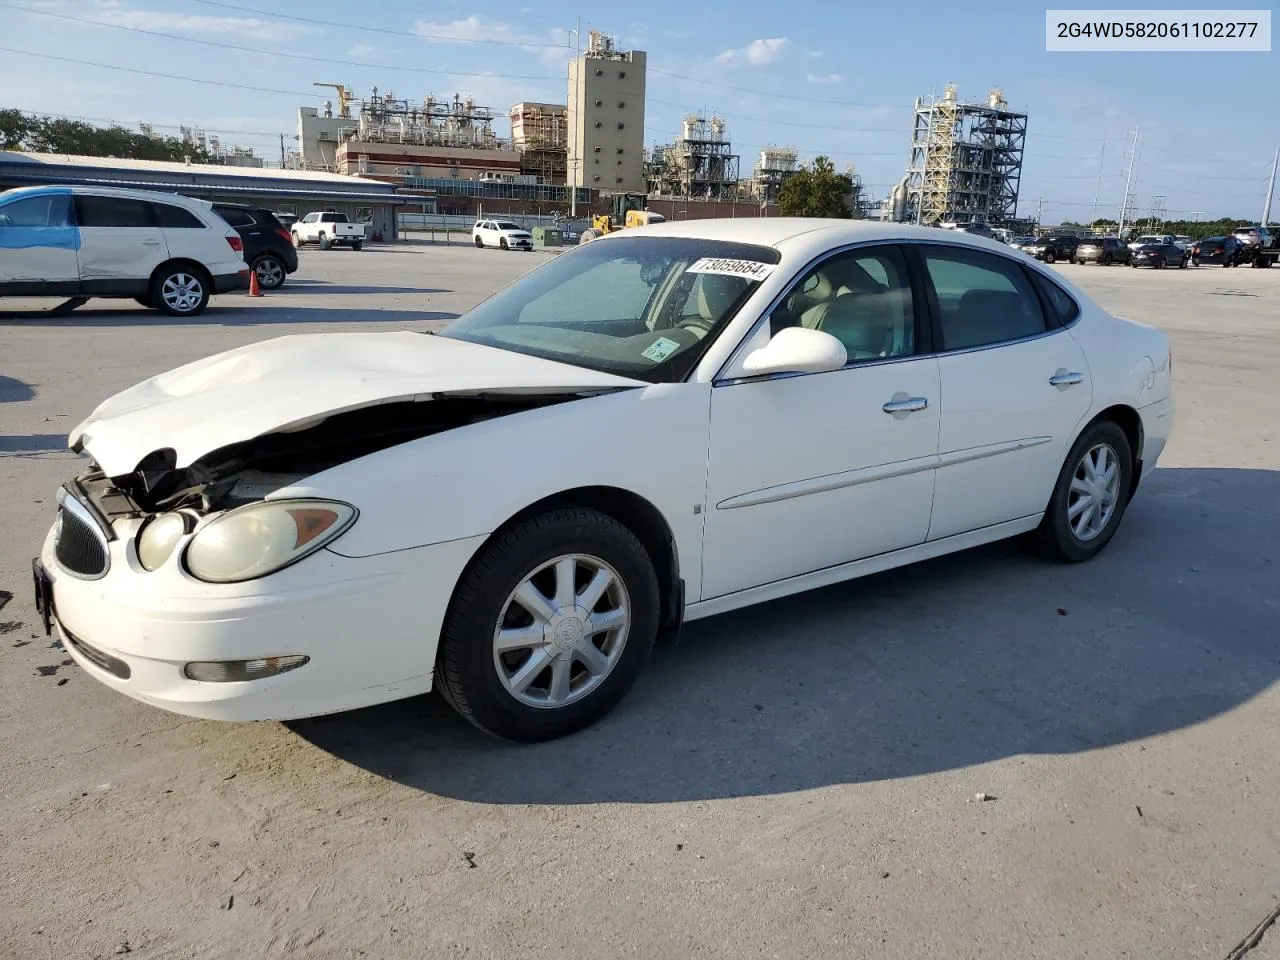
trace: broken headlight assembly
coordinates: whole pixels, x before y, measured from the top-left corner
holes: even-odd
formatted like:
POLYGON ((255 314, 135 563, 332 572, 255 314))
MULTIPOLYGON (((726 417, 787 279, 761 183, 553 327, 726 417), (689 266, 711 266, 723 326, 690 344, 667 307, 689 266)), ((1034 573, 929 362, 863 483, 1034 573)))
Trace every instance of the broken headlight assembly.
POLYGON ((260 578, 295 563, 331 542, 348 529, 357 517, 357 509, 346 503, 320 500, 266 500, 227 511, 199 529, 188 543, 184 558, 187 571, 199 580, 214 583, 234 583, 260 578))

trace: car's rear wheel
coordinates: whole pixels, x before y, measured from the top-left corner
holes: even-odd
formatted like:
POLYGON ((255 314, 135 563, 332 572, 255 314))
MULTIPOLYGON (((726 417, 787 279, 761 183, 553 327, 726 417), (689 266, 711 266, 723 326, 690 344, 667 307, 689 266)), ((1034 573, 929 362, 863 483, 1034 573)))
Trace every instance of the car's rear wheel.
POLYGON ((173 316, 193 316, 202 313, 207 306, 211 292, 211 282, 202 272, 188 265, 178 265, 160 270, 153 277, 149 296, 155 307, 164 313, 173 316))
POLYGON ((321 250, 329 250, 332 245, 331 241, 324 232, 318 233, 318 242, 321 250))
POLYGON ((474 243, 477 248, 483 248, 484 244, 483 239, 479 236, 474 237, 474 243))
POLYGON ((593 723, 615 706, 632 684, 652 649, 659 622, 659 589, 652 561, 634 534, 614 518, 590 509, 562 508, 530 518, 497 537, 483 549, 458 582, 442 632, 435 680, 447 700, 465 719, 491 734, 512 740, 541 741, 569 734, 593 723))
POLYGON ((155 309, 154 304, 149 295, 145 295, 143 296, 138 296, 134 298, 137 303, 142 306, 149 309, 155 309))
POLYGON ((295 247, 300 247, 304 245, 304 240, 298 232, 294 231, 292 234, 292 239, 295 247))
POLYGON ((273 290, 278 289, 284 284, 286 276, 286 269, 282 260, 272 254, 264 254, 256 259, 252 267, 257 277, 259 288, 273 290))
POLYGON ((1179 262, 1179 269, 1185 269, 1188 264, 1188 258, 1184 255, 1179 262))
POLYGON ((1133 460, 1130 446, 1125 432, 1113 421, 1100 421, 1087 428, 1073 446, 1064 463, 1043 519, 1036 533, 1041 548, 1050 557, 1065 562, 1078 562, 1089 559, 1102 550, 1113 536, 1122 519, 1132 487, 1133 460))

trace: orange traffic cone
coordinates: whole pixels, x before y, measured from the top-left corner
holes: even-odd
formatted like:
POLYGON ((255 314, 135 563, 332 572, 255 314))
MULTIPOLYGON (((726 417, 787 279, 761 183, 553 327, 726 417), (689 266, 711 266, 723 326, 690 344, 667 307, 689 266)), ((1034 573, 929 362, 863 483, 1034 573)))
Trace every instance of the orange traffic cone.
POLYGON ((256 270, 250 269, 250 277, 248 293, 248 297, 263 297, 264 295, 261 291, 257 277, 256 270))

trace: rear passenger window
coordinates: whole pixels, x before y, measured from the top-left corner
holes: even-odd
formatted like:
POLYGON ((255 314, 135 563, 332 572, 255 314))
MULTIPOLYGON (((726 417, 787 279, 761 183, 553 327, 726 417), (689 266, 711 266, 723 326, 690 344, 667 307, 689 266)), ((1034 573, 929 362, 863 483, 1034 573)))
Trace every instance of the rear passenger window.
POLYGON ((155 213, 158 225, 164 228, 185 228, 202 229, 206 226, 188 210, 171 204, 156 203, 151 205, 155 213))
POLYGON ((1034 281, 1040 289, 1049 308, 1051 319, 1061 326, 1066 326, 1072 322, 1080 312, 1079 306, 1073 298, 1054 282, 1037 273, 1033 273, 1034 281))
POLYGON ((129 228, 154 226, 150 213, 150 205, 134 198, 85 195, 77 195, 76 200, 78 224, 83 228, 129 228))
POLYGON ((1027 337, 1046 332, 1045 318, 1035 291, 1020 265, 1005 258, 977 251, 931 246, 921 246, 928 274, 936 293, 939 308, 943 350, 968 349, 1027 337))

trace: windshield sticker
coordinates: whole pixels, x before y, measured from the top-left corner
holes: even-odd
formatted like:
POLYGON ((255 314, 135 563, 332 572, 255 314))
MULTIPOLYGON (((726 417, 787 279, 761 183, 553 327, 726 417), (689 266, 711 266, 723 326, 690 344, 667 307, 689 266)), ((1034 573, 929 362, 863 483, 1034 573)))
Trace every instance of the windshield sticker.
POLYGON ((766 263, 746 260, 709 257, 700 259, 691 266, 686 272, 696 274, 710 274, 730 276, 740 276, 753 281, 762 281, 772 273, 774 266, 766 263))
POLYGON ((680 345, 677 341, 661 336, 642 352, 642 356, 656 363, 661 363, 679 349, 680 345))

